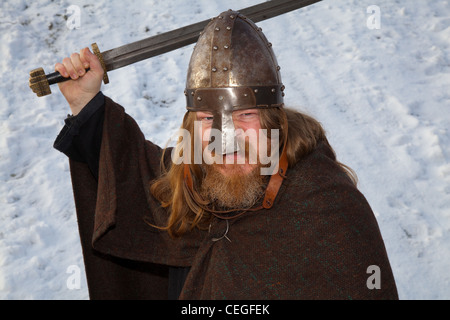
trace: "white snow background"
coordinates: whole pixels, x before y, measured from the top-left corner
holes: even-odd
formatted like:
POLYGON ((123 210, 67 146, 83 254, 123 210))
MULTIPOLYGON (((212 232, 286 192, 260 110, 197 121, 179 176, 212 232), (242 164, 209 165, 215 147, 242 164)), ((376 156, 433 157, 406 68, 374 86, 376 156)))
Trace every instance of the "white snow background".
MULTIPOLYGON (((450 293, 450 55, 450 2, 446 0, 415 1, 409 0, 325 0, 314 5, 259 23, 277 55, 286 89, 286 104, 315 116, 324 126, 340 160, 354 169, 359 176, 359 186, 375 212, 387 249, 401 299, 450 299, 450 293), (380 26, 373 24, 377 16, 371 5, 379 7, 380 26)), ((163 0, 114 1, 100 0, 29 1, 15 0, 0 2, 0 299, 88 299, 67 158, 51 147, 69 110, 56 85, 52 87, 53 95, 37 99, 28 86, 29 71, 40 66, 48 73, 53 72, 54 64, 70 54, 96 42, 103 51, 212 17, 230 8, 237 10, 258 3, 263 0, 163 0), (71 5, 79 9, 80 24, 76 25, 76 11, 67 11, 71 5), (76 282, 79 269, 81 282, 76 282)), ((124 106, 140 125, 147 138, 163 146, 179 126, 185 110, 184 89, 186 72, 193 45, 109 73, 110 84, 102 86, 103 92, 124 106)))

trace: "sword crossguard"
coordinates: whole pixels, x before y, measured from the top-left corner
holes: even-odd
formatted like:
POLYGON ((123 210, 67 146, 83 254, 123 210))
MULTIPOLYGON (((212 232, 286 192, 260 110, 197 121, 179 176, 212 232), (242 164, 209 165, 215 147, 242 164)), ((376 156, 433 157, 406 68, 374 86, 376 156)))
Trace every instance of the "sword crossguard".
MULTIPOLYGON (((62 76, 59 72, 56 72, 46 75, 43 68, 37 68, 30 71, 29 86, 35 94, 39 97, 45 96, 51 94, 50 85, 70 80, 70 78, 66 78, 62 76)), ((96 43, 92 43, 92 48, 94 53, 98 58, 101 64, 104 71, 103 80, 104 84, 108 84, 109 80, 104 60, 102 55, 96 43)))
POLYGON ((91 45, 94 53, 96 55, 100 62, 104 71, 103 80, 104 84, 108 84, 109 82, 109 78, 108 78, 106 66, 102 55, 96 43, 94 43, 91 45))

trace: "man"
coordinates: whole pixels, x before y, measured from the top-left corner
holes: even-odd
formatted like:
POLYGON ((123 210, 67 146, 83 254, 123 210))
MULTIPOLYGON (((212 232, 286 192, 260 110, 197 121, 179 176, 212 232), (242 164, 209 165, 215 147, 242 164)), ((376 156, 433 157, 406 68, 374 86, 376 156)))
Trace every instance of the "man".
POLYGON ((103 71, 97 58, 87 48, 54 66, 61 74, 74 80, 61 83, 60 88, 73 111, 54 146, 69 156, 77 212, 90 295, 92 299, 113 298, 166 298, 169 289, 169 298, 192 299, 397 299, 396 286, 376 220, 366 200, 358 190, 351 170, 338 162, 320 124, 312 118, 283 107, 284 88, 271 46, 259 28, 237 12, 227 10, 212 20, 199 38, 190 61, 185 92, 188 110, 181 126, 183 133, 176 148, 164 150, 146 140, 136 124, 120 106, 99 92, 103 71), (375 265, 379 274, 366 273, 375 265))

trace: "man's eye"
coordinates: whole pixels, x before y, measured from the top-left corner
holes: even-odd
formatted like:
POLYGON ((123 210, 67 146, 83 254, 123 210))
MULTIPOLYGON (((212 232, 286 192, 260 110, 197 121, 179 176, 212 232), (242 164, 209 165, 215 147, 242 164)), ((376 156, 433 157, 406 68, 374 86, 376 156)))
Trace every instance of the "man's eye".
POLYGON ((252 118, 258 116, 258 114, 253 112, 248 112, 250 113, 243 113, 238 116, 241 117, 243 119, 247 119, 252 118))

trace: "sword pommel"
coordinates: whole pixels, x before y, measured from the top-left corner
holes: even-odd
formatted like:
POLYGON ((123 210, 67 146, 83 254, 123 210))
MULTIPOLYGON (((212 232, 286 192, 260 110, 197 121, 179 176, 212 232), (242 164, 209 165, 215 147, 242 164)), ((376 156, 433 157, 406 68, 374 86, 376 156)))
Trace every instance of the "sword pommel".
POLYGON ((51 94, 50 86, 44 71, 43 68, 38 68, 31 71, 30 70, 29 86, 32 90, 39 97, 40 97, 51 94))

